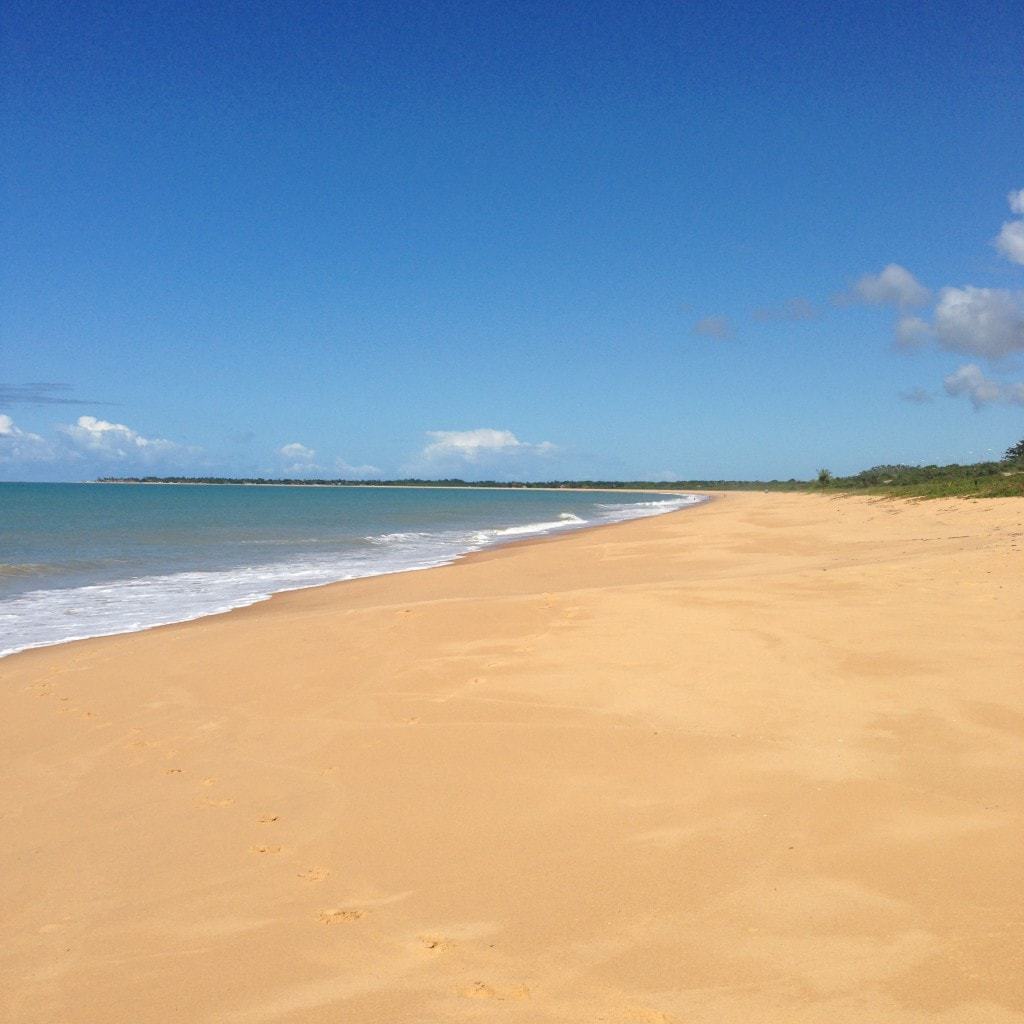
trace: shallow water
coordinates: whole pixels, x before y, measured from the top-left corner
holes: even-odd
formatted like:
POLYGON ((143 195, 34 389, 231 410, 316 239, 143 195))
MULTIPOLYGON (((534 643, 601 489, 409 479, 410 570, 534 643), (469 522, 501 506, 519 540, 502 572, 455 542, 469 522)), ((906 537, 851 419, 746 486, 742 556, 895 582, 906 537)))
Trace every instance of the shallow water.
POLYGON ((0 483, 0 655, 81 638, 122 633, 203 616, 258 602, 277 592, 342 580, 442 565, 465 553, 519 538, 665 513, 702 500, 698 497, 600 492, 426 488, 344 488, 0 483))

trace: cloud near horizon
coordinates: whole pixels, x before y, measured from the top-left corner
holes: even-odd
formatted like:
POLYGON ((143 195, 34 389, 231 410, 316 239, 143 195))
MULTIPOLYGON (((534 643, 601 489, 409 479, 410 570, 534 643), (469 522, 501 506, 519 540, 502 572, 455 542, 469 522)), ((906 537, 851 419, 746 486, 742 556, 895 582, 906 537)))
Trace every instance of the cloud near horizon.
POLYGON ((426 435, 432 439, 420 453, 420 458, 427 463, 451 461, 471 464, 521 455, 549 455, 558 449, 550 442, 531 443, 522 441, 511 431, 488 428, 478 428, 464 431, 429 431, 426 435))
POLYGON ((361 465, 352 465, 340 457, 335 459, 334 466, 335 471, 347 477, 356 478, 365 478, 381 476, 384 471, 380 468, 371 464, 361 465))
POLYGON ((293 442, 283 445, 276 452, 284 461, 283 471, 288 473, 299 472, 308 472, 318 468, 315 463, 316 450, 299 442, 293 442))
MULTIPOLYGON (((148 437, 127 425, 84 414, 71 424, 56 425, 51 438, 20 428, 9 414, 0 412, 0 462, 6 465, 45 463, 64 464, 69 470, 103 472, 102 465, 115 460, 122 464, 118 471, 130 475, 138 471, 152 472, 154 464, 169 472, 193 471, 203 450, 156 437, 148 437)), ((560 450, 551 441, 527 442, 507 430, 479 428, 470 430, 428 431, 426 444, 403 471, 435 474, 454 469, 477 466, 492 471, 505 467, 514 472, 524 471, 524 460, 548 457, 560 450)), ((341 457, 319 459, 318 450, 297 440, 273 449, 281 475, 304 476, 328 475, 354 479, 370 479, 385 476, 385 470, 375 465, 351 463, 341 457)), ((200 467, 205 471, 214 470, 217 475, 233 475, 231 469, 206 461, 200 467)))
MULTIPOLYGON (((289 473, 322 473, 327 468, 317 463, 315 449, 299 442, 292 442, 277 448, 277 454, 284 462, 283 471, 289 473)), ((380 476, 383 470, 373 465, 353 465, 340 457, 336 457, 331 464, 331 471, 347 478, 362 478, 380 476)))
POLYGON ((135 456, 151 457, 185 450, 179 445, 163 438, 148 438, 124 424, 110 422, 83 414, 74 424, 59 428, 61 433, 79 450, 93 454, 120 459, 135 456))
POLYGON ((1024 405, 1024 383, 1003 383, 986 377, 980 367, 975 364, 966 364, 944 379, 944 389, 950 397, 966 396, 977 411, 988 405, 1001 404, 1024 405))
POLYGON ((30 463, 64 461, 79 464, 82 459, 121 460, 149 463, 165 457, 194 454, 198 449, 187 447, 162 438, 148 438, 125 424, 111 422, 88 415, 80 416, 74 423, 57 426, 55 436, 51 439, 19 428, 9 414, 0 413, 0 460, 12 463, 30 463))
POLYGON ((300 461, 312 461, 315 457, 315 449, 298 442, 293 442, 282 446, 278 450, 278 454, 285 458, 300 461))
POLYGON ((51 461, 54 457, 54 447, 40 435, 20 429, 9 414, 0 413, 0 462, 51 461))

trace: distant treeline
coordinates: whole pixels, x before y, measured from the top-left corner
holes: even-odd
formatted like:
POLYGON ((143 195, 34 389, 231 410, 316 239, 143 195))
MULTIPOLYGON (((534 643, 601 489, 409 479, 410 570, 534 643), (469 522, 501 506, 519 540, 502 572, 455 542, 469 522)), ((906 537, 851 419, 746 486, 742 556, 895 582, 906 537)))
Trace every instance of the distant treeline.
POLYGON ((271 486, 357 487, 363 486, 492 488, 515 489, 569 489, 580 488, 610 490, 667 490, 676 489, 719 490, 737 489, 752 490, 776 489, 783 490, 803 489, 812 485, 795 480, 783 481, 739 481, 717 480, 669 481, 647 481, 563 480, 539 482, 516 482, 489 480, 467 481, 459 478, 431 479, 412 478, 388 480, 363 480, 308 478, 251 478, 171 476, 165 477, 148 476, 144 477, 100 477, 98 483, 124 483, 271 486))
POLYGON ((584 488, 606 490, 712 490, 854 492, 911 497, 975 496, 979 497, 1024 496, 1024 444, 1024 439, 1009 448, 1001 460, 967 465, 960 464, 916 466, 897 464, 876 466, 851 476, 836 477, 823 468, 814 481, 787 480, 753 481, 722 480, 650 481, 568 480, 537 482, 470 481, 454 478, 431 480, 416 478, 377 481, 309 478, 149 477, 102 477, 100 483, 129 483, 273 486, 355 487, 362 486, 429 487, 466 487, 520 489, 561 489, 584 488))

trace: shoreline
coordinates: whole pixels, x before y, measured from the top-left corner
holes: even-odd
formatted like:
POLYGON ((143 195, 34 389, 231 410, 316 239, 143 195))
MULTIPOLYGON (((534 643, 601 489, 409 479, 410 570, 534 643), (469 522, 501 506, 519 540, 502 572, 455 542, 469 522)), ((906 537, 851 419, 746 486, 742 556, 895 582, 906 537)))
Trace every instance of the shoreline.
POLYGON ((0 769, 10 781, 4 812, 11 824, 1 852, 0 1010, 23 1024, 196 1021, 230 1024, 461 1024, 472 1020, 686 1024, 861 1024, 1019 1024, 1024 1018, 1019 837, 1024 823, 1024 703, 1019 609, 1024 606, 1024 507, 999 501, 907 503, 855 497, 733 493, 693 509, 489 548, 442 567, 298 590, 220 616, 31 651, 0 661, 0 769))
MULTIPOLYGON (((557 539, 588 530, 623 525, 636 519, 625 519, 606 522, 588 522, 582 526, 570 526, 531 536, 512 537, 456 554, 446 561, 428 565, 390 570, 359 576, 278 589, 244 603, 164 623, 37 644, 0 654, 0 662, 35 651, 121 636, 131 635, 176 626, 191 624, 265 604, 284 595, 370 579, 445 568, 466 559, 510 546, 557 539)), ((680 491, 612 491, 578 488, 573 490, 597 493, 653 493, 679 497, 693 497, 699 499, 688 505, 638 519, 655 518, 695 508, 713 501, 716 496, 714 492, 680 491)), ((186 484, 181 486, 230 486, 211 484, 186 484)), ((503 488, 437 488, 442 489, 482 489, 503 490, 503 488)), ((554 487, 542 490, 562 490, 554 487)))

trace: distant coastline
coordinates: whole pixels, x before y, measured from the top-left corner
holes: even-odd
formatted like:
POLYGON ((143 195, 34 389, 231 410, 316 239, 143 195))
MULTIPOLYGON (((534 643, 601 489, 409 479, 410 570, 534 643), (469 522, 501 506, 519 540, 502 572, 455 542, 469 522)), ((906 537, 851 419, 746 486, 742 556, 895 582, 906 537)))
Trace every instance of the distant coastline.
POLYGON ((429 480, 415 478, 377 481, 334 479, 181 477, 101 477, 89 483, 106 484, 216 486, 353 488, 361 487, 388 488, 515 489, 546 490, 656 491, 727 490, 803 490, 812 485, 799 481, 739 481, 717 480, 689 481, 623 481, 583 480, 539 482, 447 479, 429 480))
POLYGON ((821 469, 814 480, 732 480, 726 479, 650 480, 552 480, 535 482, 486 480, 469 481, 458 478, 432 479, 408 478, 370 481, 366 480, 305 478, 161 477, 102 477, 90 482, 108 484, 135 484, 217 486, 347 488, 434 488, 682 492, 735 491, 877 494, 881 496, 915 498, 972 497, 1024 497, 1024 444, 1023 440, 1008 449, 1001 460, 969 464, 929 465, 882 464, 849 476, 835 476, 827 469, 821 469))

